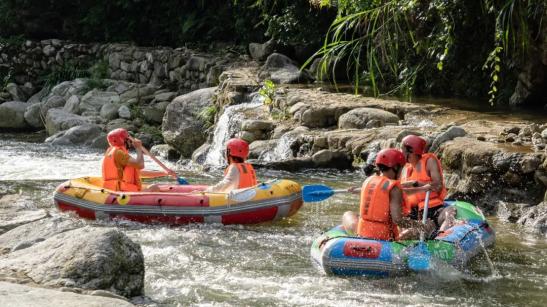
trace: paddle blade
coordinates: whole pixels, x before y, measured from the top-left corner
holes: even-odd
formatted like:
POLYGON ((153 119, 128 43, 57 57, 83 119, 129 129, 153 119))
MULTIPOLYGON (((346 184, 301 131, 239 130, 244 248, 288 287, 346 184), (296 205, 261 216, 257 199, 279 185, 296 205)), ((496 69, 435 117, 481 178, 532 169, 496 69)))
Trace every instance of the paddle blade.
POLYGON ((255 189, 250 189, 246 188, 248 189, 236 190, 231 191, 227 194, 227 198, 230 200, 238 202, 243 202, 248 201, 252 199, 256 196, 256 192, 257 193, 255 189))
POLYGON ((334 190, 331 188, 327 186, 323 185, 307 185, 303 187, 302 191, 303 201, 306 202, 318 202, 327 199, 334 194, 334 190))
POLYGON ((188 181, 181 177, 177 177, 177 181, 179 185, 188 185, 189 183, 188 181))
POLYGON ((410 269, 416 272, 421 272, 426 271, 430 269, 431 259, 431 255, 425 243, 421 242, 410 251, 408 258, 408 265, 410 269))

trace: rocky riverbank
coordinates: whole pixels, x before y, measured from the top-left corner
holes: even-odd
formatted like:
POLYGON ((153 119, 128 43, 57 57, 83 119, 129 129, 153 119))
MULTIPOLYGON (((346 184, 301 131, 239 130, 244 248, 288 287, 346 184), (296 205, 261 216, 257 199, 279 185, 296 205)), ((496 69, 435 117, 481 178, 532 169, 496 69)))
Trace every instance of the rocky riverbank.
MULTIPOLYGON (((291 171, 308 168, 334 168, 357 171, 371 163, 376 152, 382 148, 398 145, 402 138, 413 132, 429 139, 430 150, 441 157, 451 197, 473 201, 489 214, 496 214, 506 221, 521 224, 538 233, 547 234, 547 125, 544 118, 532 121, 448 108, 435 104, 422 104, 370 98, 327 91, 319 87, 300 84, 312 80, 313 71, 300 71, 294 61, 261 45, 252 45, 251 55, 256 61, 247 55, 199 55, 187 50, 167 49, 158 50, 119 45, 69 48, 67 44, 57 41, 25 42, 24 52, 11 61, 11 56, 1 57, 5 63, 26 65, 36 71, 55 65, 63 65, 63 60, 74 57, 91 62, 100 60, 107 65, 108 78, 78 78, 40 89, 31 82, 39 71, 8 85, 0 101, 0 128, 24 132, 45 129, 48 135, 46 142, 54 146, 76 146, 107 147, 105 136, 109 130, 122 127, 131 131, 156 153, 167 158, 217 167, 222 165, 223 142, 236 135, 251 142, 251 156, 256 166, 291 171), (264 83, 266 79, 275 81, 275 86, 268 89, 264 83), (78 50, 78 56, 68 50, 78 50)), ((4 194, 1 201, 0 240, 0 280, 85 294, 123 298, 142 297, 143 293, 144 261, 140 247, 114 228, 93 226, 51 216, 46 209, 30 210, 17 206, 17 194, 4 194)), ((9 285, 14 293, 39 291, 9 285)), ((46 298, 50 290, 43 290, 46 298)))

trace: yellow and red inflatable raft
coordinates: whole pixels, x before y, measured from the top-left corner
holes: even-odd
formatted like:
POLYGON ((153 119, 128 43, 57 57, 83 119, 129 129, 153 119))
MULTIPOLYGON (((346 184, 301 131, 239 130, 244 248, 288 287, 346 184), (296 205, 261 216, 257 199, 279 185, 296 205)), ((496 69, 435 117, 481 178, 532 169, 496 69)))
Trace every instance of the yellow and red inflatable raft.
POLYGON ((288 180, 277 180, 257 185, 251 199, 243 201, 236 201, 229 199, 225 193, 211 193, 203 192, 207 186, 201 185, 160 185, 160 192, 116 192, 101 188, 103 179, 95 177, 85 177, 67 181, 60 185, 55 192, 54 199, 57 208, 61 211, 71 211, 83 218, 90 219, 122 219, 146 223, 159 223, 176 224, 199 223, 250 224, 276 220, 291 216, 297 212, 302 205, 301 188, 299 184, 288 180))

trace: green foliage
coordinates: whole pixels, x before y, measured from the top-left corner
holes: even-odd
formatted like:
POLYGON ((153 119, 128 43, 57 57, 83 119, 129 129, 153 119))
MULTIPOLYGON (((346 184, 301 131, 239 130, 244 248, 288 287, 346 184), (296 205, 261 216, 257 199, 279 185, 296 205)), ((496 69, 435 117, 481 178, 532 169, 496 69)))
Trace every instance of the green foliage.
MULTIPOLYGON (((444 95, 483 96, 486 92, 485 88, 490 87, 490 104, 494 99, 502 80, 501 71, 527 54, 531 40, 536 38, 546 7, 545 0, 461 0, 457 1, 441 0, 424 1, 410 0, 340 0, 336 1, 314 0, 313 5, 335 7, 339 13, 328 31, 322 48, 314 55, 321 59, 321 75, 334 76, 335 66, 342 65, 347 68, 348 76, 358 93, 361 84, 371 87, 374 95, 388 94, 411 95, 423 93, 444 95), (479 70, 483 66, 490 71, 479 70), (501 50, 505 52, 502 58, 501 50)), ((311 64, 312 58, 305 65, 311 64)))
POLYGON ((90 89, 88 90, 95 89, 100 89, 105 90, 108 86, 104 79, 108 78, 108 61, 104 59, 101 59, 92 66, 89 70, 89 79, 86 80, 86 86, 90 89))
POLYGON ((88 69, 81 64, 70 61, 66 61, 60 66, 54 66, 52 70, 39 78, 39 82, 43 83, 45 87, 51 87, 56 85, 64 81, 68 81, 73 80, 77 78, 84 78, 89 77, 89 73, 88 69))
POLYGON ((270 80, 265 80, 263 83, 262 87, 259 89, 258 94, 264 98, 264 99, 263 103, 268 106, 272 105, 274 101, 274 97, 276 92, 276 86, 274 82, 270 80))
POLYGON ((216 105, 213 105, 202 108, 197 115, 197 116, 204 124, 204 128, 208 128, 214 125, 215 118, 219 110, 217 106, 216 105))
POLYGON ((5 90, 6 86, 11 82, 12 82, 12 70, 7 70, 5 73, 1 72, 0 73, 0 91, 1 91, 5 90))

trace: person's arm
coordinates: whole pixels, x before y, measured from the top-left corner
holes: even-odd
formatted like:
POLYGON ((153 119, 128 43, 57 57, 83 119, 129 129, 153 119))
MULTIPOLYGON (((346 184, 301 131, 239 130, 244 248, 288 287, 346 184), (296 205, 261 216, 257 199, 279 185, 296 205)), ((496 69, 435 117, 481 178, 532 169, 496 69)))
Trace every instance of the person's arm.
POLYGON ((205 191, 206 192, 228 192, 234 189, 237 189, 239 182, 239 171, 237 167, 230 167, 229 171, 220 182, 213 186, 208 187, 205 191))
POLYGON ((140 174, 141 178, 156 178, 168 176, 170 176, 172 175, 166 172, 153 170, 146 170, 142 169, 141 171, 140 169, 140 174))
POLYGON ((424 228, 423 224, 415 220, 413 220, 407 217, 403 217, 402 210, 403 198, 402 191, 399 187, 395 186, 390 192, 390 211, 392 222, 400 227, 405 228, 416 228, 419 230, 423 230, 424 228))
POLYGON ((431 185, 431 189, 436 192, 440 192, 442 188, 442 179, 440 171, 438 167, 437 161, 433 158, 430 158, 426 163, 426 169, 428 172, 432 180, 430 184, 431 185))
POLYGON ((142 148, 142 143, 141 141, 137 139, 133 139, 132 142, 135 149, 137 153, 137 157, 135 158, 129 156, 128 165, 132 166, 138 169, 144 169, 144 160, 142 148))

